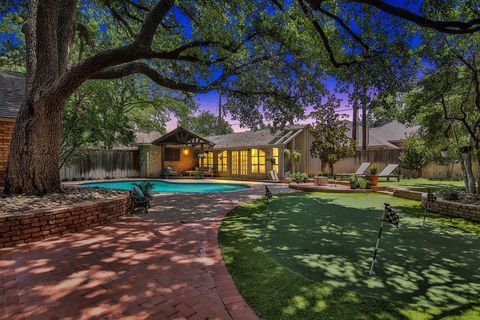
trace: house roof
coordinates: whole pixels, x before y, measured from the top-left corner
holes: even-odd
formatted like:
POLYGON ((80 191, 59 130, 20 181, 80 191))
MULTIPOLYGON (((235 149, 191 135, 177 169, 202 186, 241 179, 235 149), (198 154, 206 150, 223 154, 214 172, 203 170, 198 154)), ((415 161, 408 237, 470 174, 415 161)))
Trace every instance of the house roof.
POLYGON ((160 137, 152 142, 152 144, 159 145, 173 145, 177 144, 188 145, 199 145, 201 144, 210 145, 214 144, 209 140, 181 127, 177 127, 177 128, 171 131, 160 137))
POLYGON ((158 132, 157 131, 147 132, 149 133, 145 132, 138 131, 134 133, 135 135, 135 144, 149 144, 153 141, 161 137, 162 135, 158 132))
POLYGON ((376 135, 381 137, 386 140, 392 142, 396 142, 405 140, 408 136, 418 131, 419 127, 417 126, 408 127, 402 124, 395 120, 379 127, 374 127, 369 130, 376 135))
POLYGON ((300 130, 301 130, 309 126, 308 124, 304 125, 293 125, 287 126, 282 130, 272 133, 270 129, 265 129, 254 131, 239 132, 225 135, 208 136, 207 139, 211 141, 214 145, 213 149, 237 148, 262 146, 279 144, 284 143, 300 130))
MULTIPOLYGON (((410 135, 418 130, 417 126, 412 127, 408 127, 402 124, 397 121, 392 121, 382 126, 369 128, 367 135, 368 144, 367 145, 368 148, 401 149, 396 145, 394 143, 403 141, 410 135)), ((362 126, 360 123, 357 127, 357 147, 361 147, 362 143, 362 126)), ((349 120, 348 125, 350 129, 349 133, 351 136, 352 124, 349 120)))
POLYGON ((5 71, 0 71, 0 117, 7 118, 16 118, 19 109, 24 99, 25 93, 25 79, 24 75, 15 72, 5 71))

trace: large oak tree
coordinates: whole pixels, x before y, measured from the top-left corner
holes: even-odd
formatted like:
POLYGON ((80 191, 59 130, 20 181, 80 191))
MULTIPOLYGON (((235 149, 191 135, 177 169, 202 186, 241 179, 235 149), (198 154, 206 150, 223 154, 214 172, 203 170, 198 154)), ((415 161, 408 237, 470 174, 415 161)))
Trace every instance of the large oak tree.
MULTIPOLYGON (((360 59, 367 59, 372 53, 370 46, 348 23, 348 16, 367 8, 372 8, 413 22, 421 26, 448 33, 471 33, 480 29, 480 19, 476 18, 460 21, 438 20, 433 2, 425 1, 425 16, 389 4, 383 1, 367 0, 336 1, 298 0, 287 7, 281 0, 239 0, 230 2, 210 0, 161 0, 157 1, 107 0, 88 1, 68 0, 31 0, 28 4, 27 17, 24 25, 26 60, 26 98, 19 111, 11 145, 4 188, 7 193, 41 194, 60 190, 59 170, 62 124, 65 102, 84 82, 93 79, 114 79, 140 73, 164 88, 188 92, 203 92, 222 87, 227 92, 268 96, 278 99, 299 99, 299 88, 293 81, 281 81, 279 91, 274 85, 264 88, 262 83, 248 85, 247 79, 272 66, 278 68, 276 74, 285 74, 293 60, 305 61, 305 65, 296 64, 297 70, 304 72, 313 69, 312 73, 305 77, 325 76, 321 71, 327 61, 335 67, 349 66, 360 59), (105 27, 118 29, 118 41, 101 43, 91 54, 75 58, 69 54, 73 45, 84 45, 82 20, 95 19, 97 15, 109 15, 110 23, 105 27), (344 36, 349 36, 352 42, 344 42, 344 36), (353 49, 356 45, 361 51, 353 49)), ((274 105, 266 103, 265 107, 274 110, 274 105)), ((92 36, 102 39, 101 32, 92 36)), ((22 2, 10 1, 12 6, 22 2)))

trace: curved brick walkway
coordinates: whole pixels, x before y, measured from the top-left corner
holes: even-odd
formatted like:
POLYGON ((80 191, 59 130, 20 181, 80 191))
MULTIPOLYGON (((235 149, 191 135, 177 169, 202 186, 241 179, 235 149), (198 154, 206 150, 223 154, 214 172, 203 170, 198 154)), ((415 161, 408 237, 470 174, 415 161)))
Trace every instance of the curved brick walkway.
MULTIPOLYGON (((263 193, 263 186, 255 186, 249 190, 227 193, 179 195, 159 195, 154 198, 150 215, 133 218, 126 218, 109 225, 55 239, 0 250, 0 319, 202 319, 258 319, 255 314, 239 294, 223 262, 217 243, 217 234, 221 219, 226 213, 241 202, 256 198, 263 193)), ((279 185, 271 188, 273 192, 287 192, 287 187, 279 185)))

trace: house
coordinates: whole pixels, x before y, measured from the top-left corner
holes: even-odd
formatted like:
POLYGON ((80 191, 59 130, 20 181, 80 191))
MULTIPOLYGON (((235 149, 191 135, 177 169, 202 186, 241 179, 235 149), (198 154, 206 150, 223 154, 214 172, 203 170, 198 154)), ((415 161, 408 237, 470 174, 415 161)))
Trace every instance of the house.
MULTIPOLYGON (((395 120, 382 126, 374 127, 369 127, 367 131, 367 150, 398 150, 403 149, 406 138, 418 131, 418 126, 408 127, 395 120)), ((357 125, 357 150, 362 150, 362 125, 357 125)), ((352 132, 352 125, 350 121, 348 125, 350 129, 350 137, 352 132)))
POLYGON ((23 75, 15 72, 0 71, 0 185, 3 185, 10 144, 17 114, 20 107, 23 101, 25 93, 25 80, 23 75))
POLYGON ((322 162, 319 158, 312 157, 309 149, 313 139, 311 125, 290 125, 281 130, 274 132, 268 129, 235 133, 215 136, 201 137, 180 127, 155 140, 150 144, 139 144, 140 154, 141 175, 149 177, 161 176, 163 168, 170 167, 174 171, 191 173, 196 167, 213 168, 217 176, 227 178, 265 180, 270 170, 276 171, 280 177, 284 177, 287 172, 300 171, 313 175, 317 174, 321 170, 322 162), (301 157, 298 161, 288 156, 294 151, 299 152, 301 157))

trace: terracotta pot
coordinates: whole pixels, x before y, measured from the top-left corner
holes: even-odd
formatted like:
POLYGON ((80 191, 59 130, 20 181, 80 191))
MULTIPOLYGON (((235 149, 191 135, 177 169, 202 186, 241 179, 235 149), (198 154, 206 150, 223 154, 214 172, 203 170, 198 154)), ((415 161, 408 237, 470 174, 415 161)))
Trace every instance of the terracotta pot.
POLYGON ((367 178, 370 182, 371 186, 372 187, 377 186, 378 184, 379 176, 375 175, 371 175, 367 176, 367 178))
POLYGON ((314 179, 314 184, 320 186, 327 186, 328 184, 328 177, 324 176, 315 176, 314 179))

